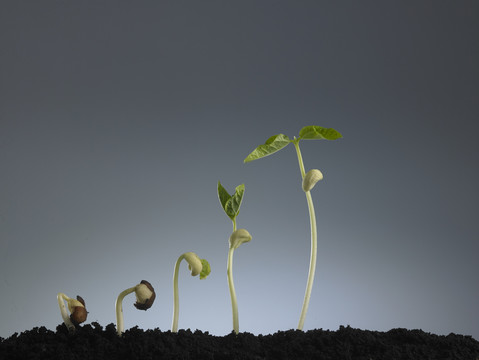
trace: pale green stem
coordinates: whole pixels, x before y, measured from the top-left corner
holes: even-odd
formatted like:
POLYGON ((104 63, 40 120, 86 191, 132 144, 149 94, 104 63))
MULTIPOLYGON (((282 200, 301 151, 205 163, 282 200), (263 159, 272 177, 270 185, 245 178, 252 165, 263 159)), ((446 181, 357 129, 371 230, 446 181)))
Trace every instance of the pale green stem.
POLYGON ((301 177, 304 178, 305 174, 306 174, 302 157, 301 152, 299 146, 299 139, 296 139, 296 138, 292 141, 295 147, 297 154, 299 166, 300 167, 301 177))
POLYGON ((62 318, 66 326, 70 333, 72 333, 76 330, 68 314, 64 301, 69 301, 70 299, 66 294, 62 293, 58 293, 57 296, 58 303, 60 308, 62 318))
MULTIPOLYGON (((304 323, 310 300, 313 285, 316 266, 317 250, 317 231, 316 218, 312 199, 310 191, 305 192, 309 211, 310 218, 311 238, 311 244, 310 263, 307 284, 303 304, 301 313, 298 325, 298 330, 303 330, 304 323)), ((296 149, 298 160, 302 178, 305 176, 305 171, 300 149, 299 146, 299 140, 294 139, 293 143, 296 149)))
MULTIPOLYGON (((231 300, 232 306, 233 328, 234 331, 237 335, 239 332, 239 321, 238 310, 237 299, 234 285, 233 276, 233 258, 234 248, 230 246, 228 254, 227 272, 228 282, 231 300)), ((236 231, 236 217, 233 220, 233 232, 236 231)))
POLYGON ((179 308, 179 299, 178 282, 179 270, 181 261, 185 258, 185 254, 182 254, 178 259, 175 265, 173 280, 174 294, 174 301, 173 308, 174 306, 173 314, 172 327, 171 331, 175 333, 178 332, 178 328, 179 308))
POLYGON ((119 336, 121 336, 124 331, 124 322, 123 315, 122 302, 125 296, 131 293, 135 292, 136 286, 135 286, 125 290, 120 293, 116 300, 115 306, 116 310, 117 330, 118 337, 119 336))
POLYGON ((233 259, 234 247, 230 247, 228 254, 228 263, 227 268, 228 282, 230 293, 232 306, 233 324, 233 329, 236 334, 240 333, 239 332, 239 327, 238 308, 236 294, 233 279, 233 259))

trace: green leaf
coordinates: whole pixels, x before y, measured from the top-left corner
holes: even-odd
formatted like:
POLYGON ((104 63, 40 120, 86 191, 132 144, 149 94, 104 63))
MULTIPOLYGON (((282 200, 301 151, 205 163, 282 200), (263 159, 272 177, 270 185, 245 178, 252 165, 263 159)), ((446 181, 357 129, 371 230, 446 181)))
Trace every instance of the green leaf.
POLYGON ((234 195, 226 202, 225 211, 229 217, 233 220, 239 213, 240 208, 242 201, 245 189, 245 188, 244 184, 242 184, 236 187, 234 195))
POLYGON ((318 126, 307 126, 302 128, 299 134, 300 139, 311 140, 316 139, 335 140, 343 137, 340 133, 334 129, 330 128, 326 128, 318 126))
POLYGON ((200 273, 200 280, 204 279, 210 274, 211 270, 211 268, 209 262, 205 259, 201 259, 202 266, 202 270, 200 273))
POLYGON ((246 163, 272 154, 280 150, 289 144, 291 141, 286 135, 282 134, 271 136, 264 144, 259 146, 255 149, 244 159, 244 163, 246 163))
POLYGON ((229 195, 225 188, 218 181, 218 196, 221 204, 225 212, 230 219, 234 221, 234 220, 239 213, 239 211, 242 201, 245 189, 244 183, 240 185, 235 188, 235 192, 233 195, 229 195))
POLYGON ((219 180, 218 182, 218 186, 217 190, 218 192, 218 196, 220 203, 222 207, 225 211, 226 213, 226 205, 227 201, 231 198, 231 196, 221 184, 219 180))

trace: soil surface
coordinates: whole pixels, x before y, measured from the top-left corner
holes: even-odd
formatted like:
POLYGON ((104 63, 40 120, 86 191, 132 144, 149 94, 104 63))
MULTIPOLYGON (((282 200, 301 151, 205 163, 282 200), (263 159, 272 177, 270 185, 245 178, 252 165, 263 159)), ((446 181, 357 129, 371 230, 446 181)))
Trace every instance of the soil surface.
POLYGON ((100 324, 94 322, 78 328, 75 334, 69 334, 64 324, 58 326, 55 332, 42 327, 38 327, 20 334, 16 333, 6 339, 0 338, 0 359, 132 359, 146 360, 151 359, 257 359, 301 359, 334 360, 353 359, 364 360, 435 359, 479 360, 479 342, 470 336, 452 334, 440 336, 424 332, 420 330, 394 329, 387 332, 368 331, 341 326, 338 331, 320 330, 300 331, 294 330, 280 331, 272 335, 254 335, 249 333, 231 334, 224 336, 212 336, 208 332, 181 330, 176 334, 169 331, 162 332, 158 329, 145 331, 135 327, 125 332, 121 338, 117 336, 114 323, 103 328, 100 324))

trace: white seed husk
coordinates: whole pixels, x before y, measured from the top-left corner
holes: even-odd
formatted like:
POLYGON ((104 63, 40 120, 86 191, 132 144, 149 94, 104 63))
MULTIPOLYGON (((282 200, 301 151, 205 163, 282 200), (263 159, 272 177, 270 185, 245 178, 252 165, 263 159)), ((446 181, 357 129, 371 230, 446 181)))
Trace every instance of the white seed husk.
POLYGON ((311 169, 311 170, 307 172, 303 179, 302 186, 303 190, 306 192, 310 191, 315 185, 317 182, 323 179, 323 175, 320 170, 316 169, 311 169))
POLYGON ((230 248, 234 248, 235 249, 239 247, 242 243, 251 241, 252 237, 249 232, 245 229, 238 229, 232 233, 229 239, 229 244, 230 248))
POLYGON ((188 267, 191 272, 191 276, 196 276, 201 273, 202 269, 202 263, 200 258, 193 252, 184 253, 185 259, 188 263, 188 267))
POLYGON ((139 283, 141 284, 136 285, 135 290, 136 299, 138 303, 143 304, 152 297, 153 293, 148 287, 147 285, 143 284, 139 283))

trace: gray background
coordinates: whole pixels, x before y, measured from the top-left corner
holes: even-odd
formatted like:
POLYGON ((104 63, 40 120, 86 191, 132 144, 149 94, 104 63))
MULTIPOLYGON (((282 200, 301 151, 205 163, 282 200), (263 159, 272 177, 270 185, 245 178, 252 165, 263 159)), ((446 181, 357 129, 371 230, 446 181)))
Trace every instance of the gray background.
POLYGON ((0 5, 1 76, 0 87, 0 337, 43 325, 53 330, 61 321, 56 292, 84 296, 89 313, 88 322, 97 321, 104 325, 115 321, 114 302, 119 292, 145 279, 154 285, 159 298, 147 313, 133 308, 133 294, 124 301, 125 326, 166 330, 171 326, 173 265, 180 254, 190 250, 211 261, 212 273, 204 282, 189 275, 186 264, 181 264, 179 328, 199 329, 222 336, 232 330, 230 301, 226 277, 226 261, 231 222, 221 210, 215 188, 219 179, 230 192, 241 182, 247 187, 237 226, 248 229, 254 238, 235 252, 234 274, 239 305, 240 331, 265 334, 297 327, 309 262, 309 219, 293 145, 265 159, 243 165, 243 159, 270 136, 281 132, 292 137, 306 124, 336 128, 345 138, 335 141, 310 141, 301 143, 306 168, 320 168, 326 177, 312 192, 318 216, 319 238, 318 267, 305 329, 336 329, 341 325, 384 331, 401 326, 445 335, 452 332, 479 337, 478 183, 479 5, 474 1, 4 1, 0 5))

